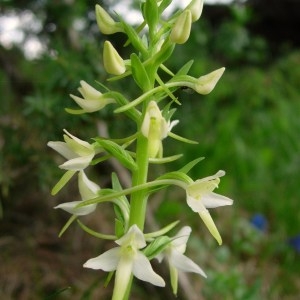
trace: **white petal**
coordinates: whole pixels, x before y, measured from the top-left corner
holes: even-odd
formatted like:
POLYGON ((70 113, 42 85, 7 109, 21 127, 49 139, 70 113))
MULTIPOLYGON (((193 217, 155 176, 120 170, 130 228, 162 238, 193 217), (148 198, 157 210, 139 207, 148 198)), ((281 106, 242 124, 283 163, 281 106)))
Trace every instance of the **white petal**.
POLYGON ((84 172, 85 171, 80 171, 78 175, 78 182, 79 190, 82 200, 88 200, 96 197, 98 192, 100 189, 100 187, 95 183, 88 179, 88 178, 84 172))
POLYGON ((84 147, 85 148, 92 150, 93 148, 93 146, 89 144, 89 143, 78 138, 71 134, 65 129, 64 128, 64 132, 78 144, 84 147))
POLYGON ((90 163, 93 158, 93 155, 89 156, 81 157, 79 157, 69 160, 63 164, 59 166, 61 169, 72 170, 82 170, 86 168, 90 163))
POLYGON ((136 277, 141 280, 145 281, 157 286, 164 287, 165 283, 163 279, 159 275, 154 272, 150 263, 146 256, 140 252, 137 252, 134 258, 132 271, 135 277, 136 277))
POLYGON ((94 99, 90 100, 88 99, 83 99, 73 95, 70 95, 73 99, 84 111, 89 112, 94 112, 99 110, 103 108, 107 103, 104 99, 94 99))
POLYGON ((187 226, 186 226, 182 228, 172 240, 171 246, 181 253, 184 253, 186 248, 186 245, 190 235, 191 231, 191 227, 187 226))
POLYGON ((233 200, 227 197, 211 192, 211 193, 201 196, 201 201, 206 208, 215 208, 221 206, 231 205, 233 204, 233 200))
POLYGON ((169 260, 170 264, 177 268, 179 270, 186 272, 191 272, 199 274, 205 277, 207 277, 203 270, 195 263, 190 259, 184 255, 175 250, 174 249, 171 253, 170 257, 169 255, 169 260))
POLYGON ((70 149, 65 142, 57 141, 58 142, 50 141, 46 144, 50 147, 56 151, 60 154, 67 159, 71 159, 76 157, 77 155, 72 151, 70 149))
POLYGON ((201 200, 195 199, 196 198, 189 196, 187 193, 187 203, 190 208, 195 212, 200 212, 206 210, 206 209, 201 200))
POLYGON ((84 98, 90 98, 94 99, 99 97, 103 94, 97 90, 83 80, 80 81, 81 87, 79 90, 84 98))
POLYGON ((206 177, 198 180, 195 181, 197 182, 204 182, 208 181, 224 176, 226 174, 224 170, 219 170, 217 173, 211 176, 206 177))
POLYGON ((99 256, 96 257, 88 260, 83 266, 84 267, 94 269, 100 269, 108 272, 116 270, 118 263, 120 259, 120 247, 116 247, 114 248, 109 250, 99 256))
POLYGON ((135 224, 133 225, 132 225, 126 234, 116 241, 117 244, 120 245, 124 246, 129 245, 133 247, 133 248, 140 249, 145 247, 146 245, 145 239, 143 234, 142 232, 136 224, 135 224))
POLYGON ((68 202, 60 204, 54 207, 55 209, 59 209, 58 208, 66 211, 72 214, 79 216, 85 215, 89 214, 95 210, 97 205, 96 204, 92 204, 81 207, 76 208, 76 206, 82 201, 75 201, 71 202, 68 202))

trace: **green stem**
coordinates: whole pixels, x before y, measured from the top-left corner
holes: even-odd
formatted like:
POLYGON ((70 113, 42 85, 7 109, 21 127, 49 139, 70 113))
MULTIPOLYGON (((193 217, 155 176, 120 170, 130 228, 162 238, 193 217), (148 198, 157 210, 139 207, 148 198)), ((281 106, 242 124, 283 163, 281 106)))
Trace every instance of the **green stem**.
MULTIPOLYGON (((139 186, 147 182, 148 170, 148 139, 141 134, 140 134, 137 139, 136 158, 137 170, 133 172, 132 179, 132 187, 139 186)), ((133 192, 131 196, 131 204, 129 220, 129 227, 135 224, 143 231, 145 219, 147 201, 147 197, 146 190, 138 190, 140 191, 133 192)))

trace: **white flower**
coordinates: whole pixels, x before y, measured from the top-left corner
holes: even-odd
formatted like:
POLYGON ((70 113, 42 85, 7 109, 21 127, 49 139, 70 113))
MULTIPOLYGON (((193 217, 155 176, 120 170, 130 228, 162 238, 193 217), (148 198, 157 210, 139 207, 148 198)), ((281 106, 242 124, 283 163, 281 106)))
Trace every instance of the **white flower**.
POLYGON ((148 149, 149 153, 148 154, 150 158, 162 157, 163 148, 162 145, 162 140, 168 136, 168 134, 172 129, 178 122, 177 120, 171 122, 166 120, 162 115, 160 109, 155 101, 150 101, 146 110, 145 116, 141 127, 141 131, 144 136, 148 139, 148 149))
POLYGON ((64 129, 65 134, 64 137, 65 142, 59 142, 61 141, 56 142, 50 141, 47 145, 56 151, 60 154, 68 160, 59 166, 62 169, 68 170, 79 171, 84 169, 89 165, 93 158, 95 154, 94 147, 90 144, 72 135, 64 129))
POLYGON ((145 239, 140 229, 135 225, 133 225, 124 236, 117 240, 116 243, 120 246, 109 250, 97 257, 88 260, 83 266, 87 268, 100 269, 109 272, 116 270, 114 292, 112 300, 123 300, 132 274, 139 279, 145 281, 149 282, 154 285, 164 287, 166 282, 158 275, 154 272, 148 259, 139 249, 144 248, 146 245, 145 239))
POLYGON ((64 210, 70 213, 71 214, 79 216, 86 215, 92 213, 96 208, 97 204, 92 204, 81 207, 76 207, 78 204, 85 200, 88 200, 94 198, 98 195, 100 188, 97 184, 88 179, 84 171, 80 171, 78 175, 78 182, 79 190, 82 200, 82 201, 75 201, 63 203, 54 207, 55 209, 59 208, 64 210))
POLYGON ((81 80, 80 83, 81 85, 78 89, 83 98, 81 98, 77 96, 71 94, 70 97, 82 108, 84 112, 90 113, 101 110, 103 108, 108 104, 113 103, 116 101, 110 97, 107 97, 106 94, 103 94, 94 88, 83 80, 81 80))
POLYGON ((186 190, 187 196, 187 203, 191 208, 194 212, 198 212, 208 229, 221 246, 222 240, 220 235, 213 221, 207 208, 213 208, 221 206, 232 205, 233 200, 221 195, 214 193, 213 190, 218 187, 220 181, 220 177, 225 175, 225 171, 218 171, 215 175, 204 178, 196 181, 188 186, 186 190))
MULTIPOLYGON (((198 273, 206 278, 207 277, 203 270, 194 262, 186 256, 184 254, 186 247, 187 242, 191 232, 191 228, 189 226, 185 226, 178 232, 176 236, 172 238, 172 241, 164 252, 163 255, 168 261, 170 269, 170 275, 172 288, 175 295, 177 294, 178 282, 178 271, 198 273)), ((164 257, 158 256, 159 262, 164 257)))

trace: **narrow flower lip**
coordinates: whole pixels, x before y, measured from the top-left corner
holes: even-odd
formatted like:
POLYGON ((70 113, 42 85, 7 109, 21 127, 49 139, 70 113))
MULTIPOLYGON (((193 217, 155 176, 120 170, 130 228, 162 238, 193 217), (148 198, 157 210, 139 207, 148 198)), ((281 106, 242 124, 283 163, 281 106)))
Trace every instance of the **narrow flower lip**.
POLYGON ((199 215, 209 231, 212 235, 217 241, 220 246, 222 243, 222 239, 218 230, 208 210, 204 210, 199 212, 199 215))

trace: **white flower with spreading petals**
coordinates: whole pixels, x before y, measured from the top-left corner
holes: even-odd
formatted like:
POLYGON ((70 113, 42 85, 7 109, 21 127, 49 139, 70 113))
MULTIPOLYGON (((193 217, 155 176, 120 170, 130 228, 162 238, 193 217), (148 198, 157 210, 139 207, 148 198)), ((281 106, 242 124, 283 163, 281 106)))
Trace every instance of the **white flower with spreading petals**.
POLYGON ((233 205, 233 200, 224 196, 214 193, 213 190, 217 188, 220 181, 220 177, 225 175, 225 172, 221 170, 214 175, 196 181, 191 184, 186 188, 187 198, 187 203, 191 208, 194 212, 198 212, 203 221, 211 233, 221 246, 222 240, 217 228, 216 227, 207 208, 215 208, 220 206, 233 205))
POLYGON ((78 204, 85 200, 88 200, 96 197, 97 196, 99 191, 100 191, 100 187, 95 183, 88 179, 88 178, 84 172, 85 171, 80 171, 78 175, 78 182, 79 190, 82 200, 83 201, 75 201, 63 203, 54 207, 55 209, 59 208, 64 210, 74 215, 80 216, 89 214, 95 211, 97 204, 92 204, 81 207, 77 207, 78 204))
POLYGON ((101 269, 107 272, 110 272, 116 270, 114 291, 112 300, 123 300, 132 274, 139 279, 161 287, 165 286, 164 280, 157 274, 153 270, 148 258, 139 250, 145 247, 146 245, 145 239, 140 229, 134 224, 123 237, 115 241, 120 246, 109 250, 97 257, 88 260, 83 266, 87 268, 97 269, 101 269))
POLYGON ((64 137, 65 142, 59 142, 50 141, 47 145, 56 151, 68 160, 59 166, 62 169, 75 171, 79 171, 85 169, 90 163, 95 155, 95 151, 94 146, 72 135, 68 131, 64 130, 65 134, 64 137))
POLYGON ((185 226, 179 231, 175 237, 173 237, 171 242, 166 249, 163 254, 158 256, 158 260, 161 261, 165 257, 168 261, 170 269, 170 275, 172 288, 175 295, 177 294, 178 284, 178 271, 191 272, 199 274, 206 278, 207 277, 203 270, 194 262, 191 259, 184 255, 186 249, 186 245, 189 237, 192 230, 189 226, 185 226))
POLYGON ((83 80, 80 81, 81 86, 78 89, 83 98, 81 98, 77 96, 71 94, 70 96, 83 110, 83 112, 91 113, 97 111, 101 110, 103 108, 108 104, 116 102, 115 101, 115 100, 105 94, 103 94, 94 88, 83 80))

